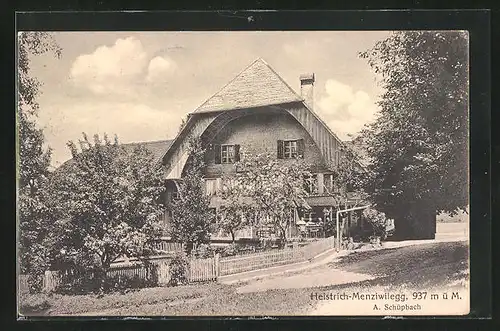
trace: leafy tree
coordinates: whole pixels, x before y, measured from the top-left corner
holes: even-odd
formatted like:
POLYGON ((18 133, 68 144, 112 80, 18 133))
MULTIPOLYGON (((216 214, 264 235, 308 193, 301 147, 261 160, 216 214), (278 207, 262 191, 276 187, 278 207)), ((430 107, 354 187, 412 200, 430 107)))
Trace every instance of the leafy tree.
POLYGON ((290 221, 293 217, 293 213, 295 208, 304 206, 304 197, 308 195, 303 184, 309 181, 311 177, 309 170, 309 166, 300 158, 286 163, 276 159, 274 155, 267 154, 253 155, 248 154, 236 165, 240 169, 236 185, 244 191, 247 196, 251 198, 256 207, 262 214, 266 214, 269 217, 260 221, 265 225, 273 227, 278 231, 283 242, 286 242, 286 232, 290 225, 290 221))
MULTIPOLYGON (((349 207, 354 207, 361 202, 366 200, 367 196, 364 189, 367 178, 367 172, 360 159, 360 156, 349 147, 343 146, 339 152, 338 160, 328 160, 327 167, 332 174, 334 185, 328 189, 325 189, 323 195, 333 197, 335 202, 334 208, 331 209, 325 227, 328 234, 333 232, 332 227, 336 226, 334 209, 337 210, 346 209, 349 207), (356 202, 354 206, 348 206, 349 202, 353 200, 353 194, 356 194, 356 202)), ((345 215, 341 215, 340 233, 343 233, 345 222, 345 215)))
POLYGON ((224 202, 219 211, 217 224, 219 229, 230 233, 233 243, 235 242, 235 232, 242 229, 246 226, 252 225, 252 221, 257 210, 256 206, 252 202, 247 195, 248 193, 243 185, 238 176, 229 175, 222 179, 224 184, 221 195, 224 200, 224 202))
POLYGON ((56 239, 52 230, 54 222, 55 212, 52 208, 49 197, 44 190, 48 179, 51 154, 50 149, 45 149, 43 131, 37 127, 36 123, 39 107, 36 99, 40 92, 41 83, 34 77, 30 76, 30 57, 52 52, 59 58, 61 54, 61 49, 50 34, 43 32, 21 32, 18 36, 18 66, 17 89, 18 100, 17 107, 17 127, 18 133, 17 148, 18 208, 19 230, 19 253, 21 272, 29 274, 31 290, 39 290, 41 286, 41 276, 48 267, 53 255, 53 244, 56 239))
POLYGON ((179 185, 178 199, 174 201, 171 207, 172 215, 172 225, 170 234, 173 240, 183 243, 187 252, 190 253, 194 246, 200 244, 209 242, 210 236, 210 225, 213 221, 215 217, 214 213, 209 209, 210 197, 205 194, 203 179, 203 170, 205 166, 204 157, 204 150, 200 139, 192 137, 189 142, 189 149, 190 153, 183 177, 179 185))
POLYGON ((66 246, 64 250, 66 259, 80 263, 77 258, 83 258, 87 261, 96 255, 100 262, 97 266, 104 273, 117 258, 123 256, 144 258, 155 252, 155 244, 161 234, 161 224, 159 220, 163 212, 161 198, 164 188, 162 169, 153 156, 144 146, 140 145, 130 152, 118 143, 118 137, 112 143, 105 134, 103 141, 96 134, 92 143, 84 133, 78 145, 71 141, 67 144, 74 158, 58 169, 51 184, 52 193, 57 196, 59 203, 64 209, 66 214, 65 233, 66 246))
POLYGON ((361 54, 378 75, 384 91, 379 102, 380 115, 362 134, 368 146, 368 153, 372 161, 369 168, 374 176, 370 186, 377 188, 372 196, 379 209, 395 220, 396 236, 404 238, 411 237, 430 238, 434 236, 436 211, 454 212, 468 206, 468 36, 466 32, 401 31, 393 33, 390 37, 377 43, 373 48, 361 54))

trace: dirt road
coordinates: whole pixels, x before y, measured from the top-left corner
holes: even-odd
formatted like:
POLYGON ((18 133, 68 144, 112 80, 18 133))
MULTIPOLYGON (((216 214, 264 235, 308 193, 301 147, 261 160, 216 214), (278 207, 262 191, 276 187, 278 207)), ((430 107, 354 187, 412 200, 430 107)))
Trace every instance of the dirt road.
MULTIPOLYGON (((389 292, 425 290, 433 289, 466 288, 468 281, 468 247, 465 241, 443 242, 372 251, 359 252, 343 257, 339 261, 320 267, 290 275, 279 276, 250 282, 238 288, 236 292, 248 294, 280 289, 285 290, 297 289, 310 290, 310 295, 317 293, 339 293, 356 291, 385 293, 389 292)), ((342 315, 356 310, 356 302, 325 302, 317 301, 309 312, 313 315, 342 315)), ((449 310, 455 308, 448 305, 449 310)))

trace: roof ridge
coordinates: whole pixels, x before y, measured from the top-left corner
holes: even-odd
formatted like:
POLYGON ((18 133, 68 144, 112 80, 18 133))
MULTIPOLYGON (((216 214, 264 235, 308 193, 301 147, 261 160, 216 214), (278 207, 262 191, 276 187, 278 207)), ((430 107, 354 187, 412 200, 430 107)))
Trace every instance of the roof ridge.
POLYGON ((141 141, 136 141, 125 143, 120 143, 121 145, 134 144, 149 143, 162 142, 171 141, 174 139, 160 139, 162 140, 157 140, 141 141))

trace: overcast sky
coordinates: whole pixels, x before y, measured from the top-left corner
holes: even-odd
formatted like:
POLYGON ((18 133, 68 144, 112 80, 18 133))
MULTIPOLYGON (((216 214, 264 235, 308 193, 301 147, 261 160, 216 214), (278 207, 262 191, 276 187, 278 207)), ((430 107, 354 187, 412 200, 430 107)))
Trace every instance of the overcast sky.
POLYGON ((359 131, 364 124, 372 120, 377 109, 375 103, 381 91, 370 68, 364 60, 359 58, 358 53, 371 47, 379 40, 386 38, 390 32, 367 32, 73 32, 55 33, 55 39, 63 49, 61 60, 47 54, 32 58, 31 73, 43 83, 39 100, 40 105, 39 124, 43 127, 47 142, 53 149, 53 165, 57 167, 71 156, 65 143, 81 138, 81 133, 118 135, 120 142, 160 140, 174 138, 182 117, 191 112, 258 57, 263 58, 295 91, 300 92, 299 74, 312 72, 316 74, 315 94, 315 109, 330 127, 342 139, 347 139, 347 134, 359 131))

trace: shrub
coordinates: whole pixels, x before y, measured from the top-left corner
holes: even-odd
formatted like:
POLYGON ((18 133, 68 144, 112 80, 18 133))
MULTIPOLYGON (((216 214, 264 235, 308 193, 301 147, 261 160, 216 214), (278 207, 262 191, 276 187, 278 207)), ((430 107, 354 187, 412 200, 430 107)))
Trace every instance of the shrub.
POLYGON ((271 248, 273 244, 273 240, 270 238, 261 238, 260 241, 260 247, 264 250, 271 249, 271 248))
POLYGON ((213 257, 214 253, 214 249, 208 244, 202 244, 195 248, 197 249, 192 251, 193 255, 198 258, 206 258, 213 257))
POLYGON ((187 278, 188 268, 189 266, 187 257, 181 253, 174 256, 170 262, 169 266, 171 277, 168 284, 170 286, 175 286, 185 284, 188 282, 187 278))
POLYGON ((55 291, 62 294, 84 294, 89 293, 98 292, 101 285, 101 281, 96 277, 95 273, 91 272, 81 272, 72 270, 70 271, 63 272, 60 283, 57 287, 55 291))
POLYGON ((231 243, 230 245, 226 246, 222 252, 221 256, 232 256, 236 255, 239 251, 239 248, 237 244, 235 243, 231 243))
MULTIPOLYGON (((142 288, 151 287, 157 286, 157 278, 153 277, 146 279, 142 278, 138 275, 130 276, 117 275, 105 278, 102 289, 105 293, 118 292, 124 293, 133 290, 142 288)), ((151 270, 156 270, 155 268, 151 270)))
POLYGON ((107 293, 118 292, 125 292, 134 289, 157 286, 158 280, 157 268, 150 265, 145 265, 148 269, 148 277, 145 279, 137 275, 111 275, 113 276, 103 275, 101 270, 88 271, 82 272, 75 271, 67 272, 62 276, 61 283, 56 289, 56 293, 67 294, 107 293))
POLYGON ((277 246, 279 249, 284 248, 285 244, 285 241, 281 238, 261 238, 260 241, 260 248, 263 250, 268 250, 272 249, 277 246))
POLYGON ((387 223, 387 219, 384 213, 378 211, 372 208, 368 208, 363 211, 363 217, 371 227, 368 230, 364 235, 369 237, 366 239, 370 239, 370 237, 380 237, 383 241, 387 235, 386 227, 387 223))
POLYGON ((39 313, 50 308, 51 304, 50 298, 47 294, 40 293, 36 294, 26 294, 20 295, 19 300, 19 312, 24 315, 27 315, 39 313))
POLYGON ((44 275, 40 273, 36 273, 32 272, 33 273, 29 273, 27 278, 28 288, 30 293, 38 293, 42 291, 43 285, 43 281, 44 275))

